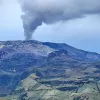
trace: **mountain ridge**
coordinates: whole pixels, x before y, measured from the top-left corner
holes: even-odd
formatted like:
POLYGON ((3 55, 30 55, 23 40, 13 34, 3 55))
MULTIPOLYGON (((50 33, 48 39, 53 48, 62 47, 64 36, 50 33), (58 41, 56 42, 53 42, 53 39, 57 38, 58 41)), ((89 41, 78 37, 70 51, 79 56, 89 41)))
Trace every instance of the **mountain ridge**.
MULTIPOLYGON (((9 43, 16 42, 20 42, 18 43, 25 42, 27 43, 28 42, 41 43, 45 45, 49 44, 53 44, 57 46, 56 44, 62 45, 66 45, 72 48, 83 51, 92 53, 99 54, 99 53, 91 51, 80 49, 73 46, 66 44, 68 43, 60 42, 61 43, 53 42, 43 42, 36 40, 9 40, 5 41, 0 41, 0 43, 7 42, 11 42, 9 43)), ((53 48, 54 48, 54 47, 53 46, 53 48)), ((56 48, 56 47, 55 46, 55 48, 56 48)))
POLYGON ((49 47, 56 50, 61 50, 61 49, 65 50, 70 51, 71 49, 71 53, 73 48, 74 53, 76 50, 76 54, 78 51, 81 55, 81 52, 84 52, 86 54, 87 53, 91 54, 98 55, 100 56, 100 54, 95 52, 86 51, 81 49, 78 49, 69 45, 65 43, 60 43, 46 42, 42 42, 35 40, 30 40, 26 41, 18 40, 19 41, 15 40, 17 41, 0 41, 0 44, 5 43, 5 44, 9 44, 12 43, 10 44, 17 43, 20 45, 22 43, 28 43, 26 44, 30 43, 28 44, 35 43, 33 44, 37 43, 35 44, 41 44, 49 47), (69 49, 70 50, 68 50, 68 49, 69 49))

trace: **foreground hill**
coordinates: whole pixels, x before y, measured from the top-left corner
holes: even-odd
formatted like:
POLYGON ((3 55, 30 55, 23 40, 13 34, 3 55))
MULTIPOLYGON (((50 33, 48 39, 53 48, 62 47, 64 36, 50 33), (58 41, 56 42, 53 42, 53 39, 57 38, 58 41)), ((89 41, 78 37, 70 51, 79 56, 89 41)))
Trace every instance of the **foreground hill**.
POLYGON ((57 100, 99 100, 100 88, 100 54, 85 51, 77 49, 66 44, 60 43, 38 42, 40 41, 1 41, 0 44, 0 96, 5 100, 57 100))

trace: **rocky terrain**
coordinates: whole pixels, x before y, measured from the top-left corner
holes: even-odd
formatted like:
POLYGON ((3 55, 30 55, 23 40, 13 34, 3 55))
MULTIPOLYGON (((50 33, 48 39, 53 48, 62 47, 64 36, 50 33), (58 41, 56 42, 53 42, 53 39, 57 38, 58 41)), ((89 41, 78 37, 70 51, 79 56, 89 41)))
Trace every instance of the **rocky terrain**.
POLYGON ((57 43, 41 42, 37 41, 33 40, 35 41, 1 41, 0 44, 0 100, 100 100, 100 54, 85 51, 77 49, 66 44, 62 43, 57 43))

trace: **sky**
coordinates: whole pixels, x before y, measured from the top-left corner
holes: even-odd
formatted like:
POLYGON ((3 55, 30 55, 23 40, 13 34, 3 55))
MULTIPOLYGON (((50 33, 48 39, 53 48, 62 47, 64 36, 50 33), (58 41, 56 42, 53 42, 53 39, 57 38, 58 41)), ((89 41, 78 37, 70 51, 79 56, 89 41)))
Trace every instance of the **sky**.
MULTIPOLYGON (((33 35, 33 39, 41 41, 55 42, 58 43, 58 42, 62 43, 66 43, 77 48, 82 49, 88 51, 90 51, 100 53, 100 15, 98 14, 88 14, 90 15, 85 15, 86 17, 74 19, 72 20, 63 21, 63 22, 60 21, 56 23, 48 24, 42 23, 42 25, 38 27, 35 31, 33 35)), ((23 25, 21 17, 22 12, 20 6, 17 1, 13 0, 14 1, 10 0, 7 3, 7 0, 0 0, 0 41, 15 40, 25 40, 24 33, 23 25)))

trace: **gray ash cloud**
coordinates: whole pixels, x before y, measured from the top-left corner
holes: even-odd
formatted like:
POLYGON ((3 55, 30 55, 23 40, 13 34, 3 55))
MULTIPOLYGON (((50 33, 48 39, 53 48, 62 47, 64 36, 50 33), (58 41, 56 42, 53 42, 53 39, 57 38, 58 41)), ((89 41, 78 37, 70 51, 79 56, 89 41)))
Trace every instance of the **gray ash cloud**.
POLYGON ((60 21, 65 21, 74 19, 78 18, 82 18, 89 14, 99 14, 100 12, 100 0, 20 0, 21 7, 23 12, 22 17, 24 30, 26 39, 28 40, 32 39, 32 36, 37 27, 42 25, 42 23, 48 24, 52 24, 60 21))

